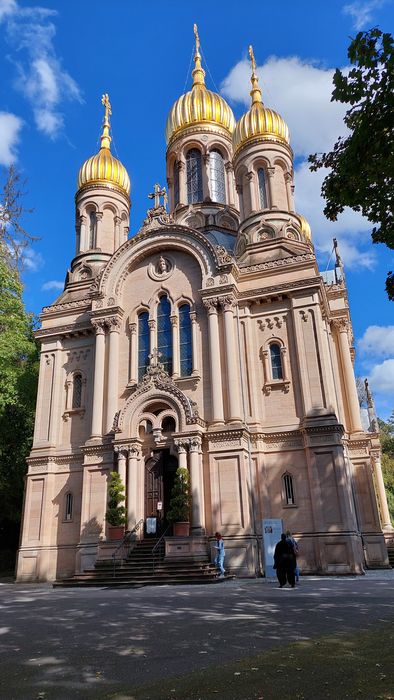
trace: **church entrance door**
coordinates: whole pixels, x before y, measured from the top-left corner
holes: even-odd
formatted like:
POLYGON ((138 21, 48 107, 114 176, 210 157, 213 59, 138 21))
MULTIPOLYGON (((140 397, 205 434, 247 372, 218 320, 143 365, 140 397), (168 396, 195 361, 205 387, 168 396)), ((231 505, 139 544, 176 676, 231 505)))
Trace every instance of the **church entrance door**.
POLYGON ((154 452, 150 459, 148 459, 145 465, 145 519, 153 517, 157 518, 157 523, 156 534, 161 535, 164 531, 168 524, 166 513, 168 512, 170 499, 176 470, 178 466, 177 459, 170 454, 169 450, 162 450, 154 452))

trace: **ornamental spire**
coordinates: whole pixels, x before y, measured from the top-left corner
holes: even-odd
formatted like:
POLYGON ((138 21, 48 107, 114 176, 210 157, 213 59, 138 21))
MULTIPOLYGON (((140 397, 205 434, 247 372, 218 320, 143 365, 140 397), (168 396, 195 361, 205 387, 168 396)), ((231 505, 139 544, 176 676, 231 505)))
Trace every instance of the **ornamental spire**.
POLYGON ((197 85, 205 85, 205 72, 202 67, 201 62, 200 45, 200 41, 198 31, 197 24, 194 24, 195 46, 195 50, 194 59, 195 67, 192 72, 193 80, 193 87, 197 85))
POLYGON ((255 59, 252 44, 249 47, 249 54, 251 62, 252 68, 252 72, 251 79, 252 89, 250 93, 252 100, 252 105, 256 103, 262 103, 262 95, 261 90, 258 83, 258 78, 256 72, 256 63, 255 59))
POLYGON ((112 116, 112 111, 108 93, 104 93, 101 100, 103 106, 105 107, 105 111, 103 123, 103 129, 101 137, 101 148, 110 149, 111 138, 110 133, 110 123, 109 118, 111 114, 112 116))

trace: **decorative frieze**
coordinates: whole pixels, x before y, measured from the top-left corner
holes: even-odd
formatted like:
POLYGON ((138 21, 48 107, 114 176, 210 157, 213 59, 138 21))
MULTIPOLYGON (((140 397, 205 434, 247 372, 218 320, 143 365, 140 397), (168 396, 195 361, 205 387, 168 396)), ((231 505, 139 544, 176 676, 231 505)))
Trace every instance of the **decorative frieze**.
POLYGON ((262 271, 272 269, 294 265, 309 261, 314 261, 316 258, 315 254, 309 253, 299 255, 287 257, 247 266, 241 268, 243 272, 249 273, 262 271))

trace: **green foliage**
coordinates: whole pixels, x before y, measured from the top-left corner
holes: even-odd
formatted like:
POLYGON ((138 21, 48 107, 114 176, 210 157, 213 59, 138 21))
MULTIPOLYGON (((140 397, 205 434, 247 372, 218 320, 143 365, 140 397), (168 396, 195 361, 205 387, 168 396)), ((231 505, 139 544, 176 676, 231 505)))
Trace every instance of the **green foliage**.
MULTIPOLYGON (((381 32, 377 27, 365 32, 359 32, 349 46, 348 54, 352 67, 348 73, 343 73, 338 69, 334 73, 332 100, 351 105, 343 119, 350 134, 339 138, 329 153, 310 155, 311 171, 324 167, 331 170, 323 181, 322 194, 326 200, 324 212, 327 218, 334 222, 346 206, 360 212, 373 224, 372 235, 373 243, 382 242, 394 250, 394 47, 392 34, 381 32)), ((386 283, 386 289, 390 299, 394 301, 394 273, 389 271, 386 283)))
POLYGON ((124 505, 120 505, 125 501, 125 497, 124 493, 125 489, 118 472, 110 472, 110 479, 108 491, 108 505, 106 513, 106 519, 109 525, 114 526, 120 526, 126 524, 126 513, 124 505))
POLYGON ((183 467, 178 467, 176 472, 170 500, 169 509, 167 515, 168 522, 187 522, 190 518, 191 497, 190 490, 190 478, 188 469, 183 467))
POLYGON ((386 490, 389 509, 392 522, 394 523, 394 410, 387 422, 379 419, 380 437, 382 445, 382 471, 386 490))

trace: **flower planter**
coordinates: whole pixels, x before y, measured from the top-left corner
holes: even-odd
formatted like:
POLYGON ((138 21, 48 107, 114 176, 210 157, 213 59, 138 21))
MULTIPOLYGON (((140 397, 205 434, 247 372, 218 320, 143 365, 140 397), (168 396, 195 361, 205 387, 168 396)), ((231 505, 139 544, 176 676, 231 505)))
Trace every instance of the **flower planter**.
POLYGON ((188 537, 190 533, 190 523, 188 522, 174 522, 173 525, 173 535, 176 536, 183 536, 188 537))
POLYGON ((116 540, 120 540, 123 539, 125 532, 125 527, 124 525, 122 526, 108 526, 108 539, 112 541, 116 540))

